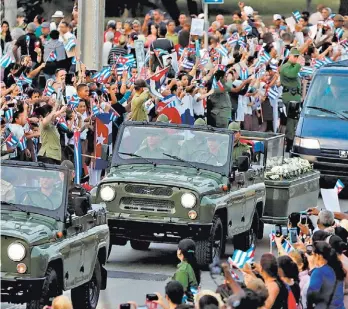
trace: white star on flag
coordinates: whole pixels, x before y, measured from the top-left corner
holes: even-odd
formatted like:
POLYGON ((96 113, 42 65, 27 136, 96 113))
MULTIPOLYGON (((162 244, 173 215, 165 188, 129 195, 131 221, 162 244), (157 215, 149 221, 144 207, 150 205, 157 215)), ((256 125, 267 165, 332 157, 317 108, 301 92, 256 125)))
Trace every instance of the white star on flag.
POLYGON ((100 144, 104 144, 104 140, 107 138, 103 137, 103 135, 101 134, 98 136, 97 137, 96 141, 97 139, 97 145, 100 144))

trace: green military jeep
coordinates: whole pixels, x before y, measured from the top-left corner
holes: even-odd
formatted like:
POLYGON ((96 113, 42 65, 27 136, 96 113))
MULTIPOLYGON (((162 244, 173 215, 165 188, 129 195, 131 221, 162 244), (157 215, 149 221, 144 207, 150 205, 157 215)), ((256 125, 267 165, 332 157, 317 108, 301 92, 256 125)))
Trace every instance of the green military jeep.
POLYGON ((106 262, 109 242, 109 231, 106 219, 106 209, 100 206, 91 207, 89 196, 69 190, 71 176, 69 171, 63 167, 47 164, 10 161, 1 161, 1 301, 12 303, 27 303, 27 308, 34 309, 41 309, 45 305, 49 305, 55 296, 62 294, 63 290, 71 290, 71 297, 74 308, 93 309, 97 307, 100 291, 106 288, 107 273, 103 266, 106 262))
POLYGON ((232 159, 234 132, 226 130, 208 127, 195 127, 162 123, 148 123, 126 122, 120 127, 109 173, 92 192, 93 199, 98 203, 104 202, 108 211, 108 223, 110 231, 110 245, 125 245, 129 239, 133 250, 147 250, 151 242, 170 243, 177 243, 183 238, 192 238, 196 241, 198 262, 203 266, 207 266, 215 256, 220 256, 224 253, 226 240, 233 237, 235 249, 247 250, 258 235, 262 233, 263 226, 261 220, 265 198, 264 172, 262 167, 250 167, 248 156, 241 156, 236 163, 232 159))

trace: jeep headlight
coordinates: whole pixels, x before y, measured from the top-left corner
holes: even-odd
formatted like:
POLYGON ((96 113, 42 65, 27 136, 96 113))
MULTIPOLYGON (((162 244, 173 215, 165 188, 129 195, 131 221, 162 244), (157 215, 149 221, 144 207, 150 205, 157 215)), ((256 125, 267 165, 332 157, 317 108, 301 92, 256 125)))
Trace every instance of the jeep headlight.
POLYGON ((195 195, 191 193, 184 193, 181 197, 181 203, 183 207, 188 208, 193 208, 196 204, 196 202, 197 200, 195 195))
POLYGON ((100 191, 100 195, 103 201, 109 202, 113 200, 115 197, 116 193, 114 189, 110 186, 103 186, 100 191))
POLYGON ((9 245, 7 250, 8 256, 12 261, 18 262, 24 259, 24 258, 26 254, 26 250, 24 246, 21 243, 15 242, 9 245))

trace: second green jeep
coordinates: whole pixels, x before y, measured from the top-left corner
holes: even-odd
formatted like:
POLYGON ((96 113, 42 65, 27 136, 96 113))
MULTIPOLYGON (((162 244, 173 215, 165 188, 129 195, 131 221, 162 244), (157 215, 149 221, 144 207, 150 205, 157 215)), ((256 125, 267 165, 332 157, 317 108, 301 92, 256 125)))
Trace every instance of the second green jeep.
POLYGON ((120 127, 109 173, 92 193, 95 203, 105 203, 108 211, 108 223, 110 231, 110 245, 125 245, 129 239, 133 250, 147 250, 151 242, 164 243, 177 243, 183 238, 192 238, 196 241, 198 262, 203 266, 210 264, 215 256, 221 256, 225 249, 226 239, 234 238, 234 247, 243 250, 248 249, 258 235, 262 236, 263 230, 262 217, 265 199, 265 186, 263 180, 263 168, 258 166, 251 167, 248 156, 242 156, 234 163, 232 159, 234 133, 228 130, 205 127, 196 127, 156 123, 146 123, 126 122, 120 127))

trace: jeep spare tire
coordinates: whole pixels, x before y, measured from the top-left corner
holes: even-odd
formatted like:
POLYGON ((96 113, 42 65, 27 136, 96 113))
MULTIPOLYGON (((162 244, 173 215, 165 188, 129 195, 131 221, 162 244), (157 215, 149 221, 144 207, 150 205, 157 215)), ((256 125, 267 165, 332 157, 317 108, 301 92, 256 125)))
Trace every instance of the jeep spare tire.
POLYGON ((207 240, 196 240, 196 256, 198 264, 202 269, 207 269, 212 262, 216 258, 220 259, 222 255, 223 255, 225 251, 225 247, 226 237, 224 231, 222 222, 219 216, 214 216, 212 224, 213 223, 209 237, 207 240))
POLYGON ((149 249, 150 244, 151 243, 146 241, 130 240, 131 247, 135 250, 139 250, 144 251, 149 249))
POLYGON ((71 297, 73 308, 96 309, 98 303, 102 280, 101 271, 101 267, 98 258, 97 258, 95 266, 91 280, 80 286, 71 290, 71 297))

